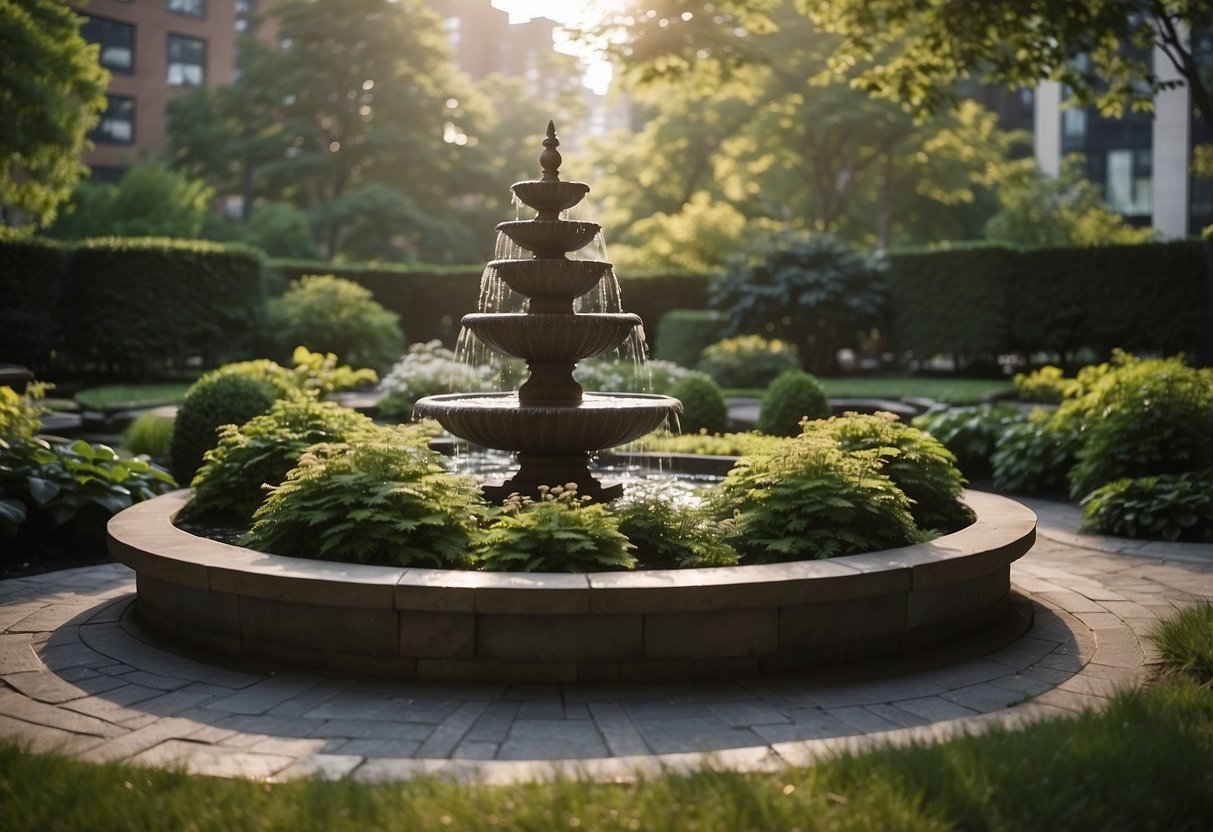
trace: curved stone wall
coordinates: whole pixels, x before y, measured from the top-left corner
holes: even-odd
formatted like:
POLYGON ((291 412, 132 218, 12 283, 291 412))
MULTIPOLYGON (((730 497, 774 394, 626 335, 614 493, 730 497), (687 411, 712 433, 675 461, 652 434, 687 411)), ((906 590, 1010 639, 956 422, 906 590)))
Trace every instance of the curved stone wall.
POLYGON ((171 525, 189 495, 183 489, 136 505, 115 516, 109 524, 109 551, 137 573, 138 613, 149 628, 167 637, 221 653, 339 671, 440 679, 554 682, 605 682, 751 676, 893 656, 945 643, 997 623, 1008 613, 1010 564, 1029 550, 1035 539, 1036 515, 1011 499, 970 491, 965 499, 978 515, 973 526, 924 544, 834 559, 724 568, 581 574, 490 573, 345 564, 269 555, 195 536, 171 525))

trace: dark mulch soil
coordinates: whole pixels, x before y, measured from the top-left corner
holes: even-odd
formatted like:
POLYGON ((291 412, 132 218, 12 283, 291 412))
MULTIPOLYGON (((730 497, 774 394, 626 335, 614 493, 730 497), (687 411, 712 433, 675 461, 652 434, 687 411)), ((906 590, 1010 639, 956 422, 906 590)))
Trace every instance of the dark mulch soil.
POLYGON ((104 541, 70 536, 33 541, 13 540, 0 540, 0 581, 66 569, 116 562, 107 550, 104 541))

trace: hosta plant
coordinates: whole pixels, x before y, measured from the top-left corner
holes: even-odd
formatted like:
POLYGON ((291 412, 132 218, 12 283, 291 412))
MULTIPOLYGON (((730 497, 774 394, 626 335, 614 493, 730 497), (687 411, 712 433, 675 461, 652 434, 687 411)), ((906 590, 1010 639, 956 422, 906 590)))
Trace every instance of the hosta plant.
POLYGON ((1213 469, 1205 471, 1117 480, 1096 489, 1082 500, 1084 531, 1132 538, 1213 542, 1213 469))

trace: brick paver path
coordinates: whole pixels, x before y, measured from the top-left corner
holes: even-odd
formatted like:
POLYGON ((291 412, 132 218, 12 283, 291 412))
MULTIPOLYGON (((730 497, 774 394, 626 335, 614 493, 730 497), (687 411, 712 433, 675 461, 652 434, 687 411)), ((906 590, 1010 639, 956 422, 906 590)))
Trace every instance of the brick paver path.
POLYGON ((1144 635, 1157 619, 1213 593, 1213 545, 1145 543, 1077 535, 1077 510, 1062 504, 1028 501, 1040 518, 1040 540, 1013 568, 1012 583, 1036 616, 1028 634, 993 652, 957 651, 830 672, 721 683, 597 686, 470 685, 336 677, 229 664, 175 653, 141 630, 130 612, 135 590, 132 572, 118 563, 0 582, 0 734, 38 751, 61 750, 89 761, 126 760, 149 765, 180 765, 196 773, 278 779, 315 774, 374 780, 436 771, 493 783, 549 775, 556 770, 596 777, 624 777, 655 768, 710 765, 753 770, 805 763, 842 748, 943 738, 993 725, 1012 725, 1098 705, 1119 686, 1135 684, 1150 674, 1151 648, 1144 635))

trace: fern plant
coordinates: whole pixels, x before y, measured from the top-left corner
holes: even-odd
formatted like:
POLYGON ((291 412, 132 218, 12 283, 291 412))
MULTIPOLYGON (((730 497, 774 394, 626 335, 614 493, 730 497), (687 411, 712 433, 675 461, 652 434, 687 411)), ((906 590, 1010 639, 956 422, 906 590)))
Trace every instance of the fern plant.
POLYGON ((718 511, 732 512, 736 544, 747 562, 770 562, 832 557, 905 545, 924 538, 915 525, 909 500, 884 471, 878 451, 843 452, 831 438, 813 433, 790 439, 772 451, 742 458, 723 481, 718 511))
POLYGON ((623 497, 611 505, 619 519, 619 529, 636 547, 638 560, 643 568, 655 569, 730 566, 738 563, 740 555, 729 541, 732 523, 728 520, 720 521, 711 514, 709 507, 662 482, 640 482, 629 486, 623 497))
MULTIPOLYGON (((218 445, 205 453, 203 463, 192 483, 194 490, 191 500, 182 512, 182 519, 194 519, 206 515, 230 515, 246 523, 265 499, 265 488, 280 484, 305 450, 314 445, 326 442, 341 442, 374 426, 371 419, 350 409, 335 404, 307 399, 277 401, 268 413, 253 418, 242 425, 229 424, 220 427, 218 445)), ((413 429, 400 432, 401 438, 417 436, 411 444, 427 444, 429 435, 413 429)))
POLYGON ((442 567, 466 565, 468 553, 475 544, 488 511, 473 479, 451 475, 442 467, 439 454, 417 444, 416 433, 405 428, 377 427, 351 436, 346 442, 317 444, 305 452, 280 486, 273 489, 253 517, 254 524, 242 542, 256 550, 311 558, 402 566, 415 565, 442 567))
POLYGON ((834 440, 843 451, 873 451, 881 461, 883 471, 911 501, 911 512, 919 528, 924 531, 952 532, 972 523, 976 515, 960 500, 966 482, 957 467, 955 457, 935 438, 915 428, 898 421, 894 415, 887 413, 868 415, 850 413, 844 416, 822 421, 807 420, 802 424, 805 434, 819 433, 834 440))
POLYGON ((575 482, 553 487, 540 486, 540 500, 516 494, 507 499, 488 528, 477 551, 477 560, 484 569, 492 571, 545 572, 578 572, 628 570, 635 568, 636 560, 631 551, 634 547, 620 530, 619 520, 606 504, 592 502, 577 494, 575 482))

